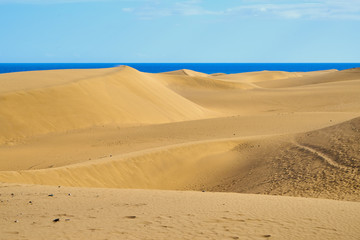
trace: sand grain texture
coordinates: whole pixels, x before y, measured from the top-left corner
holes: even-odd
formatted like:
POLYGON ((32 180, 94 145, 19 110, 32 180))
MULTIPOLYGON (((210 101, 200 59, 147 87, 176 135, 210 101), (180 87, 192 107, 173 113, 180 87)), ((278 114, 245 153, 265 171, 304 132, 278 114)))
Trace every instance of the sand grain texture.
POLYGON ((0 229, 0 236, 4 239, 92 239, 96 238, 119 239, 267 239, 312 239, 358 239, 360 232, 359 226, 360 222, 358 215, 360 208, 359 203, 329 200, 227 193, 213 193, 148 190, 131 190, 83 188, 75 188, 15 185, 0 185, 2 191, 0 208, 3 216, 0 220, 1 226, 7 226, 0 229), (59 217, 59 222, 52 221, 59 217))

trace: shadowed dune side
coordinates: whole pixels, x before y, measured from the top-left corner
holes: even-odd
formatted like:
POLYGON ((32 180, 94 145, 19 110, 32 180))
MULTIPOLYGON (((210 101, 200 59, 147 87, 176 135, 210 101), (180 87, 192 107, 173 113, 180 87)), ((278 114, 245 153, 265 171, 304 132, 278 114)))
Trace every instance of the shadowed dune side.
MULTIPOLYGON (((305 197, 314 197, 360 201, 360 148, 359 144, 360 136, 360 118, 356 118, 352 120, 326 128, 305 133, 297 134, 288 139, 272 143, 268 147, 269 151, 253 151, 249 157, 254 160, 257 159, 251 167, 248 173, 241 174, 231 177, 224 181, 218 186, 211 188, 212 191, 229 191, 278 195, 300 196, 305 197)), ((240 152, 249 146, 244 145, 239 145, 240 152)))
POLYGON ((128 67, 123 67, 99 77, 88 78, 77 81, 71 81, 63 84, 27 90, 22 90, 0 94, 0 144, 20 138, 53 132, 62 132, 70 130, 110 124, 126 125, 164 123, 207 118, 214 116, 215 114, 193 103, 169 89, 158 81, 150 76, 128 67))
POLYGON ((304 145, 314 149, 319 152, 325 155, 337 164, 338 168, 342 168, 346 171, 353 171, 356 173, 360 174, 360 118, 356 118, 349 121, 330 127, 328 127, 318 131, 312 131, 308 133, 297 136, 297 142, 304 145))
POLYGON ((203 186, 216 181, 233 168, 234 165, 244 165, 238 153, 231 150, 238 144, 239 140, 225 140, 221 141, 213 141, 178 145, 160 148, 111 157, 68 166, 50 169, 19 171, 0 172, 0 182, 26 183, 37 184, 70 186, 91 187, 130 188, 153 189, 199 189, 203 186))

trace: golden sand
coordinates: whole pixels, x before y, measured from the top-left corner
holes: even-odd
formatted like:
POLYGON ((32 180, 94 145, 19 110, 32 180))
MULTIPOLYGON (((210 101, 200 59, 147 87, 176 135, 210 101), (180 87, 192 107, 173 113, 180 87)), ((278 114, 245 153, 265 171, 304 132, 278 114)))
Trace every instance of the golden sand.
POLYGON ((186 70, 154 74, 141 72, 126 66, 117 68, 93 70, 61 70, 0 74, 0 212, 2 213, 0 239, 144 239, 358 239, 360 232, 360 204, 360 69, 352 69, 341 71, 333 70, 303 73, 273 72, 268 71, 236 74, 207 74, 186 70), (51 222, 58 217, 60 222, 51 222))

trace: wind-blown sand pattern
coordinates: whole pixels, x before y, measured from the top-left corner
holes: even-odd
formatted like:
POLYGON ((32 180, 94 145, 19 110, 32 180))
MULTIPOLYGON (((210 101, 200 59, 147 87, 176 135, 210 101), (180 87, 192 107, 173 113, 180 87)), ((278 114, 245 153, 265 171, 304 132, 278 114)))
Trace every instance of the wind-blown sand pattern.
POLYGON ((360 69, 334 70, 302 73, 274 72, 269 71, 233 74, 207 74, 186 70, 154 74, 141 72, 126 66, 116 68, 92 70, 61 70, 0 74, 0 213, 0 239, 270 239, 357 239, 360 235, 360 93, 360 69))

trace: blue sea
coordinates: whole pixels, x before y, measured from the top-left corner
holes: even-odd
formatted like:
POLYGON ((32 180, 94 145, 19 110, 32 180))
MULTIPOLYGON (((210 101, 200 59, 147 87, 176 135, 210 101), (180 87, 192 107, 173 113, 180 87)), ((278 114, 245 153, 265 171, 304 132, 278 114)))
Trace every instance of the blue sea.
POLYGON ((275 71, 302 72, 332 69, 342 70, 351 68, 360 67, 360 63, 0 63, 0 73, 5 73, 25 71, 45 70, 62 69, 83 69, 108 68, 123 65, 127 65, 143 72, 156 73, 184 69, 189 69, 209 74, 214 73, 236 73, 258 71, 266 70, 275 71))

